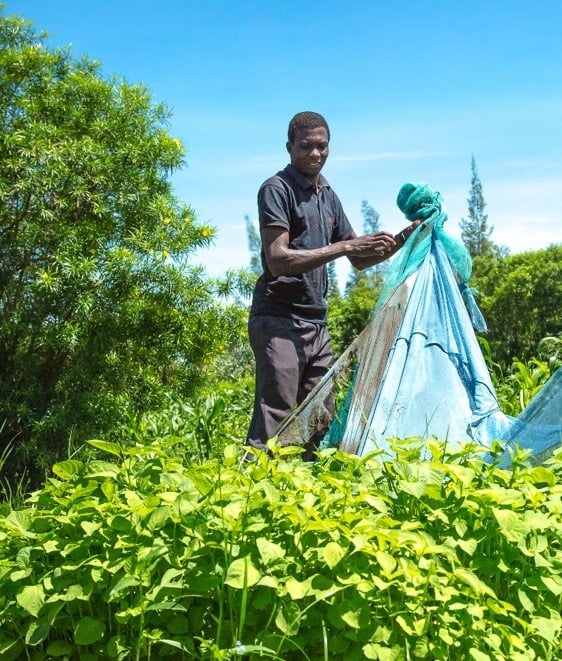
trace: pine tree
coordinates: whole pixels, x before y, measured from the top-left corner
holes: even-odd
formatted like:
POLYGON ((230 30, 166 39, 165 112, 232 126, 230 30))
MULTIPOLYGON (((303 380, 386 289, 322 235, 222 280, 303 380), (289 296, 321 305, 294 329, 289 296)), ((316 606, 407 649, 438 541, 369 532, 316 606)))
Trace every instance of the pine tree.
MULTIPOLYGON (((363 219, 363 230, 364 234, 376 233, 380 231, 380 215, 372 205, 364 198, 361 203, 361 212, 363 219)), ((360 272, 354 270, 351 272, 349 280, 347 284, 348 289, 356 284, 360 281, 379 273, 383 273, 387 266, 385 263, 368 268, 360 272)))
POLYGON ((256 227, 247 214, 245 216, 246 229, 248 244, 250 255, 250 264, 249 269, 251 273, 257 276, 261 275, 262 271, 261 258, 261 241, 258 229, 256 227))
POLYGON ((361 204, 361 211, 363 218, 364 223, 363 226, 365 234, 375 233, 379 231, 379 222, 380 214, 370 205, 368 201, 364 199, 361 204))
POLYGON ((331 299, 335 297, 338 298, 340 297, 340 293, 337 273, 335 260, 327 264, 328 284, 328 298, 331 299))
POLYGON ((468 200, 468 219, 462 218, 459 224, 461 231, 461 237, 468 249, 472 257, 488 255, 497 253, 497 248, 490 238, 494 228, 488 226, 488 217, 485 212, 486 204, 483 193, 483 188, 478 173, 475 159, 473 154, 471 162, 471 187, 468 200))

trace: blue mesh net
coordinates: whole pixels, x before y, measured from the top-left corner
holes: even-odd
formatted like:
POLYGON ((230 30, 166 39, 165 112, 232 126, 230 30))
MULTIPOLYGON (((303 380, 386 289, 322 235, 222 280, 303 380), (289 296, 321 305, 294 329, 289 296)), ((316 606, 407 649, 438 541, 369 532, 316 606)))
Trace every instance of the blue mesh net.
POLYGON ((397 203, 409 220, 422 219, 424 223, 415 230, 389 269, 370 325, 369 336, 359 357, 350 387, 324 441, 324 446, 339 445, 342 449, 362 455, 375 450, 390 451, 390 441, 395 439, 436 437, 454 446, 471 442, 489 447, 494 439, 502 442, 505 450, 499 461, 508 464, 511 450, 517 446, 529 450, 537 460, 542 459, 562 442, 562 369, 558 370, 518 419, 508 416, 501 411, 491 379, 474 331, 486 331, 486 326, 468 283, 471 272, 471 257, 462 242, 447 234, 443 226, 448 217, 442 209, 441 196, 426 185, 409 183, 401 187, 397 203))

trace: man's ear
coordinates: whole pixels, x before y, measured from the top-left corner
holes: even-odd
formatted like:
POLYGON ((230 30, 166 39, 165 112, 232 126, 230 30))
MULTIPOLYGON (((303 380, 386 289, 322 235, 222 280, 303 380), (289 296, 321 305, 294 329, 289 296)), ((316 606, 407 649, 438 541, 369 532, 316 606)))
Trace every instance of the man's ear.
POLYGON ((287 141, 286 146, 287 152, 290 153, 290 143, 291 142, 287 141))

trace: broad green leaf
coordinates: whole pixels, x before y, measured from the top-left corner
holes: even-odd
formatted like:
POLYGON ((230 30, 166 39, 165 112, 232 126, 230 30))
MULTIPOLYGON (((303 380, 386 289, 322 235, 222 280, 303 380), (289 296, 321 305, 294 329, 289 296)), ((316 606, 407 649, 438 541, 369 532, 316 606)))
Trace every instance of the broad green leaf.
POLYGON ((238 522, 242 513, 245 509, 247 505, 246 501, 241 499, 233 500, 220 509, 219 514, 225 517, 228 522, 228 520, 238 522))
POLYGON ((338 614, 341 619, 347 626, 358 630, 365 627, 369 620, 369 614, 365 607, 364 603, 357 599, 340 604, 338 610, 338 614))
POLYGON ((459 578, 468 585, 479 595, 485 594, 493 598, 496 596, 493 590, 474 574, 474 573, 467 569, 462 567, 457 567, 455 570, 455 576, 459 578))
POLYGON ((468 539, 466 540, 462 539, 458 539, 457 542, 458 546, 466 553, 472 557, 477 549, 478 545, 477 540, 473 539, 468 539))
POLYGON ((74 633, 74 642, 78 645, 86 646, 95 643, 103 637, 105 630, 105 626, 104 622, 94 617, 87 616, 78 621, 74 633))
POLYGON ((288 603, 284 603, 277 610, 275 619, 275 623, 278 629, 284 634, 290 636, 295 635, 299 632, 301 618, 302 614, 297 604, 292 601, 288 603))
POLYGON ((372 494, 366 494, 364 498, 365 502, 371 506, 374 509, 382 514, 388 514, 388 506, 386 502, 380 497, 376 496, 372 494))
POLYGON ((262 575, 262 576, 259 582, 259 586, 268 587, 272 588, 273 590, 277 591, 279 584, 279 579, 274 576, 262 575))
POLYGON ((18 604, 34 617, 38 616, 39 612, 45 601, 45 596, 43 588, 41 584, 30 586, 25 586, 22 591, 17 594, 16 597, 18 604))
POLYGON ((275 503, 279 502, 281 495, 280 491, 276 487, 271 481, 263 480, 259 485, 260 489, 262 490, 267 501, 271 503, 275 503))
POLYGON ((512 510, 495 508, 493 510, 494 516, 498 522, 501 531, 508 541, 511 541, 516 543, 524 540, 530 529, 529 525, 523 521, 522 517, 512 510))
POLYGON ((147 523, 147 527, 152 533, 163 527, 170 519, 172 511, 172 507, 168 505, 157 507, 151 511, 151 513, 147 523))
POLYGON ((15 583, 22 581, 32 575, 32 569, 30 568, 10 572, 10 580, 15 583))
POLYGON ((108 601, 112 601, 124 590, 126 590, 131 587, 135 587, 140 584, 140 579, 136 576, 127 575, 122 577, 110 591, 108 601))
POLYGON ((106 647, 108 655, 112 658, 125 659, 129 651, 129 646, 127 640, 125 636, 121 635, 122 636, 113 636, 108 642, 106 647))
POLYGON ((64 480, 67 480, 74 475, 79 475, 83 471, 84 467, 84 463, 78 460, 69 459, 65 461, 54 464, 52 468, 53 472, 59 477, 64 480))
POLYGON ((167 630, 171 633, 177 635, 188 634, 190 631, 190 622, 188 618, 183 614, 177 613, 168 619, 166 626, 167 630))
POLYGON ((297 600, 302 599, 310 594, 314 591, 311 585, 310 577, 304 581, 300 581, 293 577, 289 576, 286 581, 285 586, 288 593, 293 600, 297 600))
POLYGON ((256 544, 261 558, 264 564, 268 565, 284 558, 286 553, 282 546, 263 537, 257 537, 256 544))
POLYGON ((424 633, 427 627, 426 618, 416 618, 414 614, 404 616, 400 614, 396 616, 396 620, 402 629, 409 635, 419 637, 424 633))
POLYGON ((426 483, 421 481, 413 482, 406 481, 401 479, 398 484, 399 489, 403 492, 413 496, 418 499, 422 497, 425 492, 427 487, 426 483))
POLYGON ((83 600, 87 599, 89 595, 84 592, 84 586, 78 584, 74 584, 69 586, 66 590, 64 594, 65 595, 60 598, 64 601, 69 602, 76 600, 83 600))
POLYGON ((520 602, 522 606, 528 613, 532 613, 536 610, 536 606, 528 595, 520 588, 517 593, 520 602))
POLYGON ((473 469, 469 467, 451 463, 446 465, 446 469, 448 473, 452 476, 465 487, 469 487, 473 481, 475 477, 476 473, 473 469))
POLYGON ((24 646, 22 641, 18 639, 8 639, 0 641, 0 658, 7 661, 15 661, 23 658, 24 650, 24 646))
POLYGON ((552 518, 541 512, 537 511, 530 510, 526 510, 523 516, 523 520, 525 524, 529 526, 529 528, 535 531, 542 530, 548 530, 552 528, 554 522, 552 518))
POLYGON ((119 532, 127 533, 131 531, 132 527, 131 519, 120 514, 117 514, 109 520, 109 526, 113 529, 119 532))
POLYGON ((51 539, 53 540, 48 540, 43 543, 43 548, 44 550, 47 554, 52 553, 59 550, 60 546, 59 540, 55 539, 51 539))
POLYGON ((116 491, 115 483, 109 480, 105 480, 102 485, 101 489, 104 495, 108 501, 111 501, 116 491))
POLYGON ((562 579, 556 575, 550 576, 541 576, 541 580, 548 590, 558 597, 562 592, 562 579))
POLYGON ((175 491, 167 491, 159 493, 159 496, 162 501, 168 504, 171 504, 175 502, 179 494, 175 491))
POLYGON ((540 636, 552 644, 560 632, 560 618, 533 617, 531 620, 531 624, 540 636))
POLYGON ((521 491, 517 489, 511 489, 500 487, 496 485, 492 487, 479 489, 476 493, 481 501, 487 504, 500 504, 506 507, 520 506, 524 505, 524 497, 521 491))
POLYGON ((97 532, 103 525, 99 522, 81 521, 80 526, 86 534, 86 536, 91 536, 97 532))
POLYGON ((102 477, 113 479, 119 474, 119 467, 117 464, 107 461, 92 460, 87 465, 86 475, 89 477, 104 478, 102 477))
POLYGON ((175 587, 180 587, 183 583, 184 569, 177 569, 173 567, 166 570, 162 576, 160 582, 160 586, 175 587))
POLYGON ((550 470, 549 470, 543 466, 534 466, 530 472, 530 476, 534 484, 545 484, 551 487, 557 484, 557 480, 556 475, 550 470))
POLYGON ((181 518, 186 516, 198 508, 201 495, 197 490, 193 489, 192 490, 183 492, 178 495, 173 504, 174 506, 174 512, 181 518))
POLYGON ((241 589, 255 585, 262 578, 260 573, 253 564, 249 556, 244 556, 233 561, 228 568, 225 580, 226 584, 234 588, 241 589))
POLYGON ((384 573, 388 579, 397 568, 397 563, 396 559, 392 555, 387 552, 383 551, 376 551, 376 558, 384 573))
POLYGON ((338 543, 334 541, 330 542, 324 547, 323 552, 324 559, 329 568, 332 569, 344 558, 346 554, 346 550, 338 543))
POLYGON ((47 650, 47 655, 54 657, 70 657, 73 650, 73 646, 69 642, 62 640, 56 640, 48 644, 47 650))
POLYGON ((18 567, 23 568, 27 568, 31 566, 31 555, 32 547, 28 546, 21 548, 18 552, 16 556, 16 563, 18 567))
POLYGON ((365 659, 372 659, 378 661, 397 661, 398 656, 396 650, 390 647, 376 643, 368 643, 361 648, 365 659))
POLYGON ((120 457, 122 456, 122 451, 121 447, 117 444, 101 440, 90 440, 86 442, 95 448, 103 451, 115 456, 120 457))
POLYGON ((35 537, 34 533, 30 530, 32 522, 32 515, 30 510, 12 510, 6 517, 4 521, 10 531, 19 535, 20 534, 26 537, 35 537))
POLYGON ((230 444, 225 447, 224 451, 225 465, 228 466, 236 464, 240 461, 240 449, 238 445, 234 444, 230 444))
POLYGON ((44 641, 48 636, 50 631, 50 627, 47 623, 43 622, 32 621, 29 626, 25 636, 26 644, 32 646, 38 645, 44 641))

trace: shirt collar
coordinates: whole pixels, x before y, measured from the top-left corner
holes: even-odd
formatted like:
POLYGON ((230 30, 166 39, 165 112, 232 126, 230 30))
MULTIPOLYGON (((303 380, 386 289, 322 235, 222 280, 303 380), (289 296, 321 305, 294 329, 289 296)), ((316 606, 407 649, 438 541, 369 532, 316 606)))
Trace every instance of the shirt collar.
MULTIPOLYGON (((313 184, 303 175, 291 164, 289 163, 285 169, 288 173, 296 182, 304 190, 308 189, 313 188, 313 184)), ((325 177, 320 173, 318 180, 318 188, 330 188, 329 184, 325 177)))

